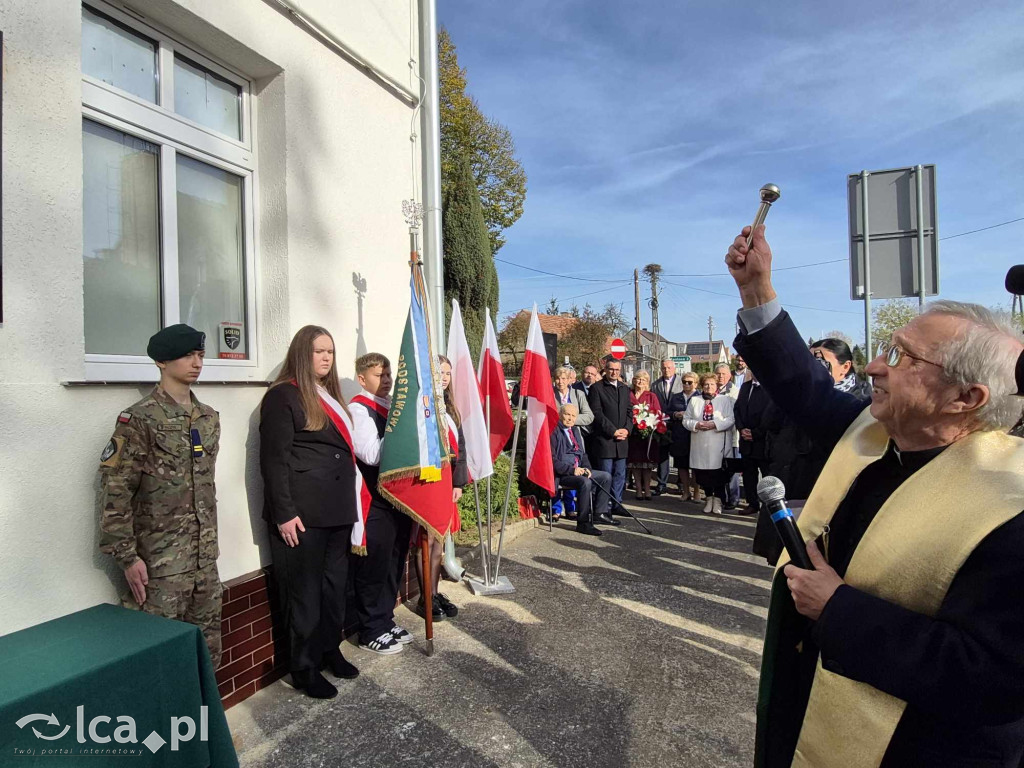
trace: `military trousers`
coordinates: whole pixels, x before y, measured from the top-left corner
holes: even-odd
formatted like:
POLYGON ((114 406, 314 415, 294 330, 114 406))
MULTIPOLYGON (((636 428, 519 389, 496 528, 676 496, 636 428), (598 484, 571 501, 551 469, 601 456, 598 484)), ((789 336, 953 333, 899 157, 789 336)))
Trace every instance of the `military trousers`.
POLYGON ((325 653, 338 650, 342 640, 351 540, 352 525, 324 527, 309 527, 298 533, 299 545, 290 548, 284 541, 275 525, 270 524, 270 538, 274 577, 278 587, 290 644, 290 672, 319 669, 325 653))
POLYGON ((394 611, 409 549, 412 519, 381 500, 374 498, 366 524, 367 556, 353 558, 353 579, 356 608, 360 624, 359 639, 361 643, 370 642, 395 626, 394 611))
POLYGON ((146 600, 142 607, 138 605, 130 591, 122 597, 122 605, 127 608, 143 611, 147 613, 194 624, 202 630, 208 646, 214 670, 219 666, 222 651, 221 628, 222 587, 215 562, 199 569, 162 577, 149 577, 149 582, 146 586, 146 600))

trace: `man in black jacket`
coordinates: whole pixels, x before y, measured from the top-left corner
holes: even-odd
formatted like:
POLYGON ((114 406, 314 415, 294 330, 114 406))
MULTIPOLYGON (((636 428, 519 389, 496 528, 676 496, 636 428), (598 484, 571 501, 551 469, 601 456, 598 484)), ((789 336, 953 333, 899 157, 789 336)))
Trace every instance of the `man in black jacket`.
POLYGON ((763 419, 770 400, 751 371, 747 369, 744 374, 746 379, 742 385, 734 407, 735 425, 740 437, 739 449, 742 460, 742 470, 744 493, 748 508, 740 513, 752 515, 759 513, 759 502, 756 489, 760 476, 767 475, 766 430, 763 419))
MULTIPOLYGON (((610 474, 612 478, 611 492, 617 502, 621 502, 626 479, 626 461, 628 453, 628 438, 633 427, 631 402, 629 388, 620 380, 621 364, 618 360, 611 360, 606 363, 603 379, 591 386, 588 396, 588 401, 594 414, 591 433, 591 450, 598 461, 601 470, 610 474)), ((597 519, 601 520, 603 510, 599 509, 597 519)), ((607 512, 609 519, 612 511, 610 506, 607 512)))
POLYGON ((598 516, 602 516, 609 505, 608 491, 612 477, 606 472, 592 468, 583 446, 583 437, 579 427, 574 426, 579 412, 575 405, 564 404, 559 409, 560 427, 552 432, 551 439, 553 465, 556 479, 561 488, 577 490, 577 532, 589 535, 602 535, 593 523, 592 509, 596 506, 598 516), (592 503, 592 497, 596 493, 596 504, 592 503))
POLYGON ((759 226, 748 249, 746 228, 725 257, 742 297, 737 347, 775 403, 822 445, 832 446, 832 456, 801 513, 799 525, 805 541, 821 536, 825 555, 813 542, 806 546, 814 571, 787 565, 775 574, 762 667, 755 752, 756 766, 813 766, 817 768, 986 766, 1018 768, 1024 749, 1024 525, 1024 443, 1005 434, 1020 404, 1012 404, 1013 365, 1022 348, 1012 331, 981 306, 940 301, 894 334, 892 345, 865 370, 874 379, 870 405, 834 387, 830 376, 811 356, 787 313, 781 308, 770 280, 771 251, 759 226))

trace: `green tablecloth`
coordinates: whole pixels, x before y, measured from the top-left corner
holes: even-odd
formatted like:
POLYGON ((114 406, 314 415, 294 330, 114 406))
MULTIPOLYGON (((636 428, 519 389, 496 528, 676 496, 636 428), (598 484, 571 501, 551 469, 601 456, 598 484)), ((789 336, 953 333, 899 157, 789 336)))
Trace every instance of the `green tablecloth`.
POLYGON ((191 768, 234 768, 238 766, 203 634, 192 625, 103 604, 0 638, 0 766, 187 766, 191 768), (118 743, 130 737, 127 718, 135 721, 135 743, 118 743), (202 740, 202 707, 206 707, 207 740, 202 740), (194 735, 186 741, 189 728, 186 716, 194 725, 194 735), (98 738, 110 740, 98 743, 89 732, 92 724, 98 738), (174 751, 174 732, 180 734, 174 751), (27 721, 31 715, 47 716, 27 721))

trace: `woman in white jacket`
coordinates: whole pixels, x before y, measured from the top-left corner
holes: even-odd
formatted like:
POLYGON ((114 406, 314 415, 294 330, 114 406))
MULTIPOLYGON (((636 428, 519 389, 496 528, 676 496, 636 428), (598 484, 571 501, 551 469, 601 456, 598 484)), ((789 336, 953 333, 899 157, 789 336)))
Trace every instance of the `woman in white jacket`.
POLYGON ((692 433, 690 452, 690 466, 695 472, 697 481, 706 494, 707 499, 704 509, 705 513, 721 514, 726 494, 726 474, 723 468, 725 457, 730 456, 733 445, 732 434, 734 423, 734 400, 727 395, 717 395, 717 383, 714 374, 701 375, 700 386, 702 397, 694 397, 689 403, 683 421, 684 427, 692 433))

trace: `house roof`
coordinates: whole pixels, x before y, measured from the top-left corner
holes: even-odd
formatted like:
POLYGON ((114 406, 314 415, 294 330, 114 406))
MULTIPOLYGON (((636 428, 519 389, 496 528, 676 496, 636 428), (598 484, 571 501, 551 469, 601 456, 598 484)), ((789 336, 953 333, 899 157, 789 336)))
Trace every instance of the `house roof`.
MULTIPOLYGON (((568 314, 553 315, 538 313, 538 318, 542 331, 548 333, 552 333, 560 337, 572 329, 578 322, 578 318, 572 316, 568 314)), ((524 309, 519 312, 517 316, 524 316, 529 317, 530 312, 524 309)))

